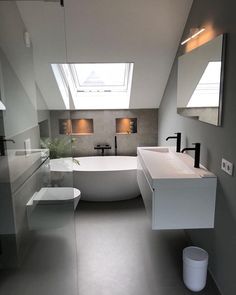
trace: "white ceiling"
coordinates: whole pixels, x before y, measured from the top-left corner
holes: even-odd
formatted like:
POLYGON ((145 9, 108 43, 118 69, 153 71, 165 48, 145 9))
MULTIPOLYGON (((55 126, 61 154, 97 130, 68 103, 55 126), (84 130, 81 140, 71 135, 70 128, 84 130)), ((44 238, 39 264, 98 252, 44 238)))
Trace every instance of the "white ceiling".
POLYGON ((75 62, 134 62, 134 70, 130 104, 130 108, 158 108, 168 79, 171 68, 191 5, 193 0, 98 0, 65 0, 65 9, 61 8, 58 2, 24 1, 18 1, 18 7, 24 22, 32 38, 34 57, 36 81, 49 109, 63 109, 64 105, 50 66, 51 63, 75 62))

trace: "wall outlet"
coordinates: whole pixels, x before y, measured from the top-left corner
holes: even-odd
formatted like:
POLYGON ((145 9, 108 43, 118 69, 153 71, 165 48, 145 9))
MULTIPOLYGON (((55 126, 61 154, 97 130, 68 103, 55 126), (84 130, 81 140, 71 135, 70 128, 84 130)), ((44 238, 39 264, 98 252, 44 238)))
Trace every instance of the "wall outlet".
POLYGON ((221 168, 221 169, 227 173, 228 174, 232 176, 233 174, 233 165, 234 167, 233 163, 230 162, 223 158, 222 157, 221 168))

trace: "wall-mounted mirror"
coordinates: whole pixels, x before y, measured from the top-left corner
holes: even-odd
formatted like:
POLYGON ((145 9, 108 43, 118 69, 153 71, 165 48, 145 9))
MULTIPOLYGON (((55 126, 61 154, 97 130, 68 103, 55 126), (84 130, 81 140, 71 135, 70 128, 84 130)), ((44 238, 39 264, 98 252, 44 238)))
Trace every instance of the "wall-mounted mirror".
POLYGON ((223 86, 224 50, 225 46, 225 35, 220 35, 214 39, 195 49, 183 55, 178 58, 178 73, 177 96, 177 111, 180 115, 193 118, 203 122, 209 123, 218 126, 221 124, 222 96, 223 86))

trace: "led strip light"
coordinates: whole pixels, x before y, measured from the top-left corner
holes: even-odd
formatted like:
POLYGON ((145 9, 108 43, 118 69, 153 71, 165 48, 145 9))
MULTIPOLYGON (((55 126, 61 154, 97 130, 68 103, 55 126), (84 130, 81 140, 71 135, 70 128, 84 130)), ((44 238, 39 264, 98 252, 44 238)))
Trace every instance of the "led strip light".
POLYGON ((205 31, 205 28, 201 28, 203 29, 199 29, 198 31, 188 38, 181 42, 181 45, 184 45, 185 44, 192 39, 196 37, 204 31, 205 31))

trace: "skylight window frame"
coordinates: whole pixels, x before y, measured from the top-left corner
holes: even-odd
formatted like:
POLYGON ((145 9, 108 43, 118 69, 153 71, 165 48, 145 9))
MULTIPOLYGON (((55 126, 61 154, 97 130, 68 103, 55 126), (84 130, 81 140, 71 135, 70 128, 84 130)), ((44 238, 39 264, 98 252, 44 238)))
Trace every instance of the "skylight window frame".
MULTIPOLYGON (((125 64, 125 69, 123 85, 100 85, 102 86, 95 85, 85 86, 80 84, 79 79, 76 68, 76 64, 79 64, 77 63, 71 63, 69 65, 74 82, 77 92, 87 93, 92 92, 97 93, 102 92, 100 93, 107 92, 126 92, 129 90, 130 80, 132 78, 133 64, 134 63, 123 63, 121 64, 125 64)), ((94 64, 92 63, 87 63, 90 64, 94 64)), ((96 64, 98 63, 93 63, 96 64)), ((107 63, 102 63, 105 64, 107 63)), ((117 63, 112 63, 115 64, 117 63)))
MULTIPOLYGON (((127 85, 121 89, 114 88, 109 91, 109 89, 98 89, 95 91, 90 90, 84 91, 77 91, 75 79, 75 72, 73 68, 73 65, 82 63, 71 63, 51 64, 55 79, 58 85, 66 109, 128 109, 130 105, 130 101, 134 64, 133 62, 124 62, 120 64, 126 65, 125 70, 125 81, 127 81, 127 85)), ((106 81, 106 77, 108 77, 108 81, 113 79, 113 81, 122 81, 123 77, 119 80, 119 74, 114 77, 110 80, 108 75, 102 71, 100 76, 98 71, 98 83, 101 81, 106 81)), ((86 81, 86 75, 90 78, 89 71, 83 73, 82 81, 86 81)), ((113 63, 94 63, 97 64, 119 64, 113 61, 113 63)), ((112 69, 109 69, 108 73, 112 73, 112 69)), ((93 81, 93 75, 92 79, 87 81, 93 81)), ((83 63, 86 64, 94 64, 92 63, 83 63)), ((96 70, 95 73, 95 79, 96 77, 96 70)))
POLYGON ((69 89, 67 79, 66 79, 64 71, 62 67, 62 64, 51 64, 52 70, 53 70, 54 76, 57 82, 58 87, 66 109, 69 109, 70 106, 69 101, 69 89))

